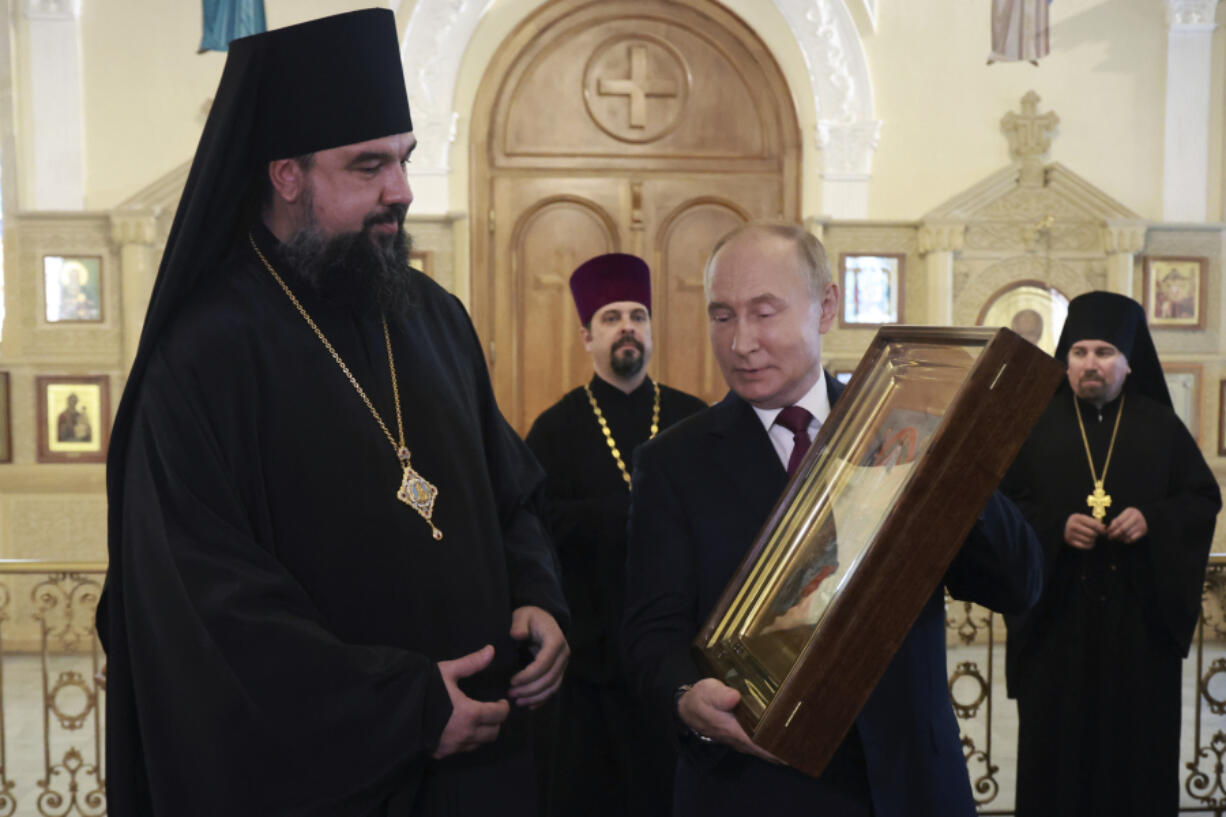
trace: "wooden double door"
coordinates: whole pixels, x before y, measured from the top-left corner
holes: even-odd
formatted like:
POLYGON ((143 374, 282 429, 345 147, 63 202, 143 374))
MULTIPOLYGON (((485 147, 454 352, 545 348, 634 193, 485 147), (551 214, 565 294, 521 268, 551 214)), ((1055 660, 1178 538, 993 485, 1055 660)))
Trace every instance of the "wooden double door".
POLYGON ((591 362, 582 345, 567 281, 572 270, 590 257, 607 252, 631 252, 644 258, 652 268, 654 356, 649 369, 658 380, 713 401, 727 391, 707 341, 703 269, 714 242, 733 228, 753 218, 797 218, 799 210, 799 132, 789 93, 775 61, 753 32, 716 2, 695 0, 557 0, 524 21, 491 61, 474 107, 472 158, 472 307, 485 346, 500 407, 517 430, 525 432, 539 412, 591 376, 591 362))

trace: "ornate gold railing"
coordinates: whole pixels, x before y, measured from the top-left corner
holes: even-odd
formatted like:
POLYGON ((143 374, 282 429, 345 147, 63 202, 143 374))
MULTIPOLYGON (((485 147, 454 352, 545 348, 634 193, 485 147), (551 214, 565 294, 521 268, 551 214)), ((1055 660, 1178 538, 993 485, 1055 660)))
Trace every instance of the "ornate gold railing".
POLYGON ((96 817, 107 814, 103 757, 105 710, 104 694, 96 679, 104 661, 93 624, 106 564, 0 560, 0 817, 27 815, 96 817))
MULTIPOLYGON (((100 563, 58 563, 0 559, 0 817, 99 817, 106 814, 104 761, 105 693, 95 679, 104 661, 94 629, 94 615, 106 566, 100 563)), ((1003 694, 1003 636, 1000 617, 976 606, 950 601, 947 607, 951 699, 962 728, 962 741, 974 794, 982 815, 1013 814, 1014 742, 1016 738, 1016 707, 1003 694)), ((1183 795, 1180 811, 1226 816, 1226 556, 1214 556, 1207 572, 1201 619, 1192 653, 1185 664, 1185 711, 1193 711, 1193 721, 1183 723, 1183 795)))
MULTIPOLYGON (((1017 724, 1016 705, 1006 697, 1004 686, 1004 635, 1001 617, 975 605, 947 599, 946 618, 949 649, 949 684, 951 700, 961 728, 963 748, 974 795, 980 815, 1013 815, 1017 724)), ((1179 811, 1223 817, 1226 813, 1226 555, 1214 554, 1207 571, 1200 620, 1192 650, 1184 665, 1184 718, 1181 739, 1181 778, 1183 787, 1179 811)))

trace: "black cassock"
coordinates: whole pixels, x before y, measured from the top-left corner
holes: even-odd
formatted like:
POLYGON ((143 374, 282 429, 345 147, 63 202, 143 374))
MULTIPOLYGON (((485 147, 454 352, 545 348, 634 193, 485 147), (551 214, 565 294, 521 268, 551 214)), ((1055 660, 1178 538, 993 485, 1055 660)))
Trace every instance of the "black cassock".
MULTIPOLYGON (((395 497, 403 474, 394 449, 338 366, 244 241, 164 333, 141 384, 127 453, 122 497, 112 496, 112 548, 107 604, 100 621, 109 659, 108 777, 112 815, 534 815, 535 791, 523 713, 514 710, 497 743, 441 761, 429 759, 452 709, 436 663, 495 644, 495 665, 460 685, 479 700, 505 698, 509 677, 525 660, 509 635, 512 608, 535 603, 567 623, 554 560, 542 525, 529 508, 544 475, 495 406, 479 342, 459 301, 416 272, 414 309, 389 319, 408 449, 415 469, 439 488, 433 519, 445 536, 436 542, 426 521, 395 497)), ((396 436, 396 417, 384 337, 377 315, 359 317, 323 302, 303 286, 293 288, 396 436)), ((256 228, 266 254, 294 286, 269 234, 256 228)))
MULTIPOLYGON (((650 733, 650 724, 630 698, 621 664, 620 630, 624 607, 626 536, 630 492, 606 441, 583 387, 573 389, 538 417, 525 439, 546 470, 547 523, 556 545, 573 622, 567 636, 573 653, 557 708, 544 713, 540 756, 548 757, 548 813, 554 817, 613 814, 658 815, 670 812, 675 755, 666 735, 650 733)), ((653 383, 648 377, 630 395, 594 376, 589 384, 629 473, 634 450, 649 438, 654 397, 653 383)), ((664 429, 706 407, 700 399, 661 384, 659 429, 664 429)))
MULTIPOLYGON (((1018 817, 1173 815, 1178 806, 1182 659, 1187 653, 1199 613, 1205 568, 1221 499, 1217 483, 1190 434, 1171 409, 1138 393, 1126 392, 1122 419, 1104 487, 1112 500, 1105 524, 1129 507, 1136 507, 1146 519, 1149 534, 1131 545, 1101 539, 1087 552, 1063 543, 1064 524, 1072 513, 1091 513, 1085 501, 1094 488, 1068 384, 1059 390, 1022 449, 1001 487, 1024 510, 1043 542, 1046 559, 1045 589, 1037 605, 1026 615, 1008 618, 1007 677, 1010 695, 1019 700, 1018 817)), ((1120 402, 1119 397, 1100 412, 1084 400, 1080 405, 1096 469, 1101 476, 1120 402)))

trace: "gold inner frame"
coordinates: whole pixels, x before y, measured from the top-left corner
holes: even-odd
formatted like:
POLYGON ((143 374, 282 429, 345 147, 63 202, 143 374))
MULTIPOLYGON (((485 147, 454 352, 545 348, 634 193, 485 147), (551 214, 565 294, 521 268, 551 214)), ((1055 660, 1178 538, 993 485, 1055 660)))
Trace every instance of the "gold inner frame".
POLYGON ((846 416, 817 454, 809 457, 794 480, 793 496, 767 535, 768 539, 705 646, 722 680, 742 692, 744 703, 755 718, 760 718, 809 644, 815 639, 828 610, 837 603, 842 591, 876 538, 934 440, 944 431, 943 414, 955 400, 989 338, 961 338, 954 343, 928 342, 890 342, 877 347, 875 357, 859 367, 868 374, 846 416), (878 486, 887 494, 869 521, 838 505, 851 494, 861 499, 878 486), (860 547, 841 565, 834 516, 844 519, 843 531, 859 533, 860 547), (865 482, 865 465, 879 472, 884 458, 894 457, 872 483, 865 482), (797 602, 779 614, 781 597, 797 602), (783 594, 783 589, 800 590, 800 595, 783 594), (786 623, 795 610, 799 623, 786 623), (912 445, 898 455, 906 439, 912 445), (898 427, 904 416, 912 424, 898 427))

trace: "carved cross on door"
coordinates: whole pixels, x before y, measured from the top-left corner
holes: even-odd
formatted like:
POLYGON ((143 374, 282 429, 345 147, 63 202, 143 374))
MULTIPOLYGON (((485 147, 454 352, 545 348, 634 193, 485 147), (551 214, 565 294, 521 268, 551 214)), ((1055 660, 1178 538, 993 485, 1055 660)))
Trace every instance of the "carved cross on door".
POLYGON ((676 97, 679 93, 676 81, 666 79, 647 79, 647 51, 645 45, 631 45, 629 49, 630 55, 630 77, 626 79, 612 79, 600 78, 598 85, 598 93, 608 96, 615 95, 629 96, 630 106, 630 127, 644 129, 647 125, 647 108, 646 103, 648 97, 676 97))

